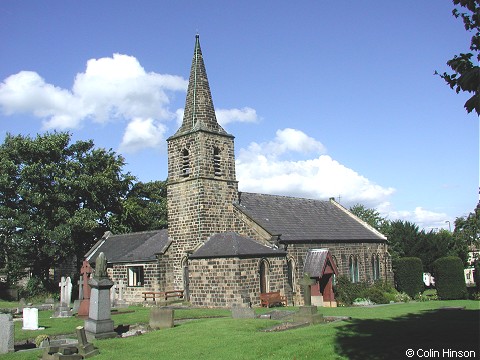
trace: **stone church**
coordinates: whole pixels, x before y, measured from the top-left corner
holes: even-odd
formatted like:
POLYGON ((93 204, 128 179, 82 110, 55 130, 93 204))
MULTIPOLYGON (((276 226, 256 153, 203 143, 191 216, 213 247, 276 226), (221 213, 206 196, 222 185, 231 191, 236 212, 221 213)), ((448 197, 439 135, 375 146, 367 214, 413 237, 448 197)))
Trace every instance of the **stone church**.
POLYGON ((239 304, 260 305, 260 293, 279 291, 287 300, 288 304, 301 305, 303 289, 301 283, 305 273, 312 279, 312 304, 335 306, 333 284, 335 276, 346 275, 352 282, 381 280, 392 281, 393 277, 386 237, 359 219, 332 199, 326 201, 244 192, 239 192, 235 171, 234 136, 226 132, 217 121, 198 36, 196 37, 182 126, 168 140, 168 229, 118 235, 107 232, 85 256, 92 264, 100 252, 104 252, 108 261, 109 274, 114 281, 123 280, 126 285, 125 299, 131 303, 143 301, 142 292, 183 290, 186 299, 194 306, 223 307, 239 304))

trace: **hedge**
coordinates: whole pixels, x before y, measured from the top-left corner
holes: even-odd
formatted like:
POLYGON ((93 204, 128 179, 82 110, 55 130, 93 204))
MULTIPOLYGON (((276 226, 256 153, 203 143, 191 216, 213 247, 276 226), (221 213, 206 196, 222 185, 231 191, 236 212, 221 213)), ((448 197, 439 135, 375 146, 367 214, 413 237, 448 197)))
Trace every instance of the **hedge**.
POLYGON ((433 273, 435 280, 435 284, 437 291, 439 299, 445 300, 464 299, 468 296, 464 275, 464 268, 462 260, 458 257, 452 256, 447 257, 443 257, 436 260, 433 264, 433 273))
POLYGON ((403 292, 407 294, 412 298, 413 298, 419 293, 423 292, 424 288, 423 277, 423 267, 421 259, 416 257, 406 257, 398 259, 395 263, 394 271, 396 287, 399 292, 403 292))

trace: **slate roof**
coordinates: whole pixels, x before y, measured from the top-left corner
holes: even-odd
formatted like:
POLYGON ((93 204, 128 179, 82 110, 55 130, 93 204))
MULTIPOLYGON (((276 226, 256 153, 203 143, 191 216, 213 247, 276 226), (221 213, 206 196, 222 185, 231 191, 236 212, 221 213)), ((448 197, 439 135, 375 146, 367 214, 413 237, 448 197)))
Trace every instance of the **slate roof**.
POLYGON ((386 237, 356 217, 340 205, 332 201, 325 201, 290 197, 243 192, 239 192, 239 203, 234 205, 273 236, 280 236, 278 241, 286 243, 319 242, 386 242, 386 237))
POLYGON ((148 262, 157 260, 155 254, 163 254, 167 249, 171 242, 168 237, 168 232, 166 228, 161 230, 149 231, 115 235, 107 232, 85 256, 90 263, 94 263, 99 253, 104 252, 108 263, 148 262))
POLYGON ((313 249, 308 251, 307 255, 304 262, 304 273, 309 275, 310 277, 314 277, 318 278, 322 277, 327 263, 327 259, 330 258, 330 262, 333 268, 334 268, 334 272, 337 272, 336 266, 329 255, 329 251, 326 249, 313 249))
POLYGON ((199 248, 189 257, 192 258, 212 258, 235 257, 251 257, 286 256, 286 251, 265 246, 252 239, 245 237, 233 232, 226 232, 224 233, 218 233, 213 235, 199 248))

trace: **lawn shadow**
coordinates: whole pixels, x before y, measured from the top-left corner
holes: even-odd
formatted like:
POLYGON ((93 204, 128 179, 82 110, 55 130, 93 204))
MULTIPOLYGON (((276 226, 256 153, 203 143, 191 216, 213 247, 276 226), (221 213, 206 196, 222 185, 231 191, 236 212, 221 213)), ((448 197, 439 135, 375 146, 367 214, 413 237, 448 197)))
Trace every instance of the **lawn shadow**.
POLYGON ((344 326, 339 327, 335 341, 335 350, 337 354, 352 359, 417 359, 421 357, 449 357, 442 352, 449 349, 457 351, 474 351, 477 357, 480 353, 480 310, 446 309, 437 309, 390 319, 370 319, 362 320, 356 319, 348 321, 344 326), (407 357, 405 352, 411 348, 414 352, 413 357, 407 357), (439 351, 438 355, 435 351, 439 351))

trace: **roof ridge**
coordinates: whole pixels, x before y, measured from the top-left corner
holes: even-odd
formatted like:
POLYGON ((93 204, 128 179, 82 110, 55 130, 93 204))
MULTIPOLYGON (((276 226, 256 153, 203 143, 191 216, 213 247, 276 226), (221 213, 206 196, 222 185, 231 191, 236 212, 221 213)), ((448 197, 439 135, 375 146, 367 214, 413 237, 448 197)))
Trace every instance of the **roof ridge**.
POLYGON ((159 232, 163 230, 168 230, 166 229, 159 229, 155 230, 146 230, 137 232, 133 232, 118 234, 111 234, 110 238, 111 237, 115 237, 122 236, 132 235, 145 234, 159 232))
POLYGON ((242 191, 239 191, 239 195, 244 194, 259 195, 264 196, 281 198, 290 199, 305 200, 312 201, 316 201, 320 202, 329 203, 330 201, 326 199, 325 200, 319 199, 310 198, 293 196, 289 195, 282 195, 270 194, 258 193, 242 191))

